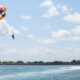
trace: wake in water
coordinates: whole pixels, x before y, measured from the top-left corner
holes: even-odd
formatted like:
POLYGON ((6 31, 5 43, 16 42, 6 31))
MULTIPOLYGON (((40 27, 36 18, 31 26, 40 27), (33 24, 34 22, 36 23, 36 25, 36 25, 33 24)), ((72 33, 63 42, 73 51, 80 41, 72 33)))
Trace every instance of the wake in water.
POLYGON ((53 74, 64 73, 70 71, 76 70, 80 70, 80 67, 76 66, 78 67, 74 66, 76 67, 65 67, 57 69, 53 69, 41 72, 41 73, 46 74, 53 74))
POLYGON ((55 69, 54 68, 52 69, 48 69, 43 71, 39 71, 27 72, 19 72, 11 74, 7 74, 7 75, 0 76, 0 80, 6 79, 5 80, 9 78, 13 78, 14 79, 19 78, 23 78, 36 77, 42 77, 40 76, 44 77, 42 76, 53 75, 57 75, 63 73, 70 72, 68 71, 80 70, 80 67, 76 66, 72 67, 67 66, 69 67, 65 67, 61 66, 63 67, 55 69))

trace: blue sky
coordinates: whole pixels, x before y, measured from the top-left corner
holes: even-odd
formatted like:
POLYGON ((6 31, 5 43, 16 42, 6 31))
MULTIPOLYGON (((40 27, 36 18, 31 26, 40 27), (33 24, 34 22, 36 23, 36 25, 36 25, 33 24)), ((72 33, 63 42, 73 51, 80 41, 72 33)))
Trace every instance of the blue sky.
POLYGON ((19 60, 28 61, 41 61, 39 60, 46 61, 51 61, 58 60, 69 61, 75 59, 79 59, 80 54, 79 49, 80 51, 80 9, 79 11, 80 4, 79 6, 80 0, 72 1, 74 0, 34 0, 36 1, 30 0, 3 0, 5 1, 1 1, 0 5, 2 5, 6 7, 7 9, 6 13, 6 17, 2 20, 0 22, 0 60, 5 61, 5 60, 10 61, 15 61, 19 60), (12 40, 11 35, 13 33, 15 33, 15 40, 12 40))

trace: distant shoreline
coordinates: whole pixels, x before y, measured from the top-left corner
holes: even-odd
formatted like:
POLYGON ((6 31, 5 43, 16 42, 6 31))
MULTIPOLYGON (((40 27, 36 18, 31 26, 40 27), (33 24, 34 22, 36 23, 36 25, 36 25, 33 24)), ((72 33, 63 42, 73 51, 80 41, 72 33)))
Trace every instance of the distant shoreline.
POLYGON ((4 64, 0 64, 0 66, 9 66, 7 65, 16 66, 14 65, 21 66, 19 65, 24 66, 24 65, 27 66, 61 66, 65 65, 63 66, 70 65, 80 65, 80 64, 68 64, 64 65, 66 64, 58 65, 60 64, 54 65, 39 65, 35 64, 37 65, 32 65, 20 64, 6 64, 8 65, 4 64))
POLYGON ((48 62, 40 61, 28 62, 19 61, 15 62, 11 61, 2 61, 4 62, 0 61, 0 65, 80 65, 80 60, 73 60, 70 62, 58 61, 48 62))

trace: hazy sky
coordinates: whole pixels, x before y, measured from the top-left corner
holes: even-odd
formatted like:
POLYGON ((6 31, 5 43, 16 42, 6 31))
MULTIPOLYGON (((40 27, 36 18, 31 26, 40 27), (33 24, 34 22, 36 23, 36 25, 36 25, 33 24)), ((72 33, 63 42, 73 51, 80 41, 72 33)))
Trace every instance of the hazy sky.
POLYGON ((0 2, 0 6, 2 5, 6 7, 7 8, 6 15, 5 20, 4 18, 1 22, 0 20, 0 59, 1 61, 5 60, 9 61, 15 61, 19 60, 28 61, 49 61, 60 60, 69 61, 75 59, 80 59, 80 8, 80 0, 3 0, 1 1, 0 2), (13 33, 15 33, 15 40, 12 40, 11 35, 13 33))

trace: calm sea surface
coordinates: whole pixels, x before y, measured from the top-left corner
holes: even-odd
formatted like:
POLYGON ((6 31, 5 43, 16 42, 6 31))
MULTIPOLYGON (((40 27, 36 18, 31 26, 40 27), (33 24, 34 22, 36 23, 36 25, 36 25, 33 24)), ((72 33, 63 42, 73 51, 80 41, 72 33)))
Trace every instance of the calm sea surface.
POLYGON ((12 65, 13 66, 8 65, 6 66, 0 66, 0 80, 80 80, 80 66, 28 66, 18 65, 20 66, 12 65))

